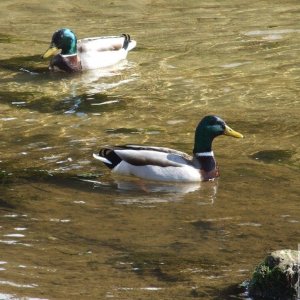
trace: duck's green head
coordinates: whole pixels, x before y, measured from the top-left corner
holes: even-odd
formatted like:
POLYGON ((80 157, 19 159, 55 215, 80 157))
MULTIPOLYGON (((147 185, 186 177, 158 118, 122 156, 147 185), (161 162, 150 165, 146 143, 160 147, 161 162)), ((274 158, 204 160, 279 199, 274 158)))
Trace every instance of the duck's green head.
POLYGON ((196 129, 195 134, 195 141, 193 153, 197 153, 204 152, 208 152, 212 150, 212 143, 214 138, 218 136, 223 135, 231 136, 237 138, 243 138, 243 135, 236 131, 232 130, 221 118, 211 115, 213 116, 205 116, 199 123, 196 129))
POLYGON ((59 50, 61 50, 61 54, 64 55, 72 55, 77 53, 77 39, 74 33, 69 29, 64 28, 57 31, 53 34, 49 49, 47 50, 43 56, 43 58, 47 58, 58 53, 59 50))

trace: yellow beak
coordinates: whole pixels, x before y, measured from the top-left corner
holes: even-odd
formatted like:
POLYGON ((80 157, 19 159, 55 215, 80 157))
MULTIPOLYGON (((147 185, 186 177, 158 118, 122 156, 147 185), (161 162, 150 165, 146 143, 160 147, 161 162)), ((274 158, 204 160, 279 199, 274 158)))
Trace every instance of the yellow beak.
POLYGON ((54 46, 50 46, 48 50, 43 54, 42 58, 44 58, 44 59, 49 57, 52 56, 53 56, 58 53, 59 49, 58 48, 54 46))
POLYGON ((224 134, 228 136, 231 136, 237 138, 243 138, 243 135, 240 133, 236 131, 235 131, 229 127, 230 126, 225 125, 225 129, 224 134))

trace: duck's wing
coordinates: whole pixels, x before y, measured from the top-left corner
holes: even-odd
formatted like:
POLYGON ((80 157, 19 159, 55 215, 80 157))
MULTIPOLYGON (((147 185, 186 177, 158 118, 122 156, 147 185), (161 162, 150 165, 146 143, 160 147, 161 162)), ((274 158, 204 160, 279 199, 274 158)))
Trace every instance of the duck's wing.
POLYGON ((165 167, 180 167, 184 165, 192 165, 192 157, 183 152, 168 148, 134 145, 123 145, 119 146, 109 146, 105 147, 100 150, 99 155, 94 154, 94 158, 99 160, 106 164, 108 167, 112 169, 116 166, 123 161, 135 166, 145 166, 147 165, 165 167))
POLYGON ((132 50, 136 45, 136 41, 135 40, 131 40, 130 35, 126 34, 124 34, 120 36, 112 36, 98 37, 86 38, 79 40, 77 44, 77 48, 79 53, 83 53, 91 51, 95 51, 99 52, 106 51, 115 51, 119 50, 124 49, 128 51, 132 50))

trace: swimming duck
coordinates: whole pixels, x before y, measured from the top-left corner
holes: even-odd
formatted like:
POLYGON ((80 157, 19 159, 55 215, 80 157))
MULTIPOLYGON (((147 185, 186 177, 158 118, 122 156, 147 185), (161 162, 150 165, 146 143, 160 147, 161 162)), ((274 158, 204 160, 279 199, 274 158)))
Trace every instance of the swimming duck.
POLYGON ((54 55, 50 62, 49 70, 64 71, 71 73, 80 71, 107 67, 113 65, 126 58, 128 51, 132 50, 136 45, 136 41, 132 40, 128 34, 124 34, 120 36, 94 37, 90 38, 85 38, 77 41, 75 34, 70 29, 64 28, 57 31, 53 34, 49 49, 44 53, 43 58, 47 58, 54 55))
POLYGON ((199 123, 196 129, 194 142, 193 157, 187 154, 176 150, 161 147, 134 145, 110 146, 102 148, 98 154, 93 154, 94 158, 101 161, 116 174, 125 175, 131 175, 149 180, 184 182, 204 181, 213 179, 219 176, 219 170, 212 149, 212 143, 215 137, 222 135, 231 136, 237 138, 243 138, 243 135, 233 130, 220 118, 216 116, 205 116, 199 123))

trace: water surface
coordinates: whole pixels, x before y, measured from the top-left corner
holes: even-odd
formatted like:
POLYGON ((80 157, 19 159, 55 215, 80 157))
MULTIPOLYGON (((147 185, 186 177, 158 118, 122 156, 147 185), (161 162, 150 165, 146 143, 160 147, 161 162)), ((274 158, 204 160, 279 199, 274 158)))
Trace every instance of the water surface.
POLYGON ((296 249, 299 242, 299 76, 300 6, 298 1, 200 1, 101 1, 53 1, 49 3, 37 1, 5 1, 0 2, 0 127, 1 131, 0 156, 0 299, 86 299, 187 299, 191 298, 208 299, 246 298, 238 285, 250 277, 255 265, 271 250, 286 248, 296 249), (245 135, 244 141, 221 136, 214 143, 214 149, 221 171, 221 178, 213 182, 184 185, 160 184, 133 179, 112 177, 109 171, 91 157, 104 144, 136 143, 171 147, 191 154, 195 126, 205 114, 217 114, 226 120, 229 125, 245 135), (128 55, 127 60, 112 68, 71 76, 64 74, 50 74, 40 56, 48 47, 52 33, 60 27, 71 27, 79 37, 128 33, 138 42, 138 47, 128 55))

